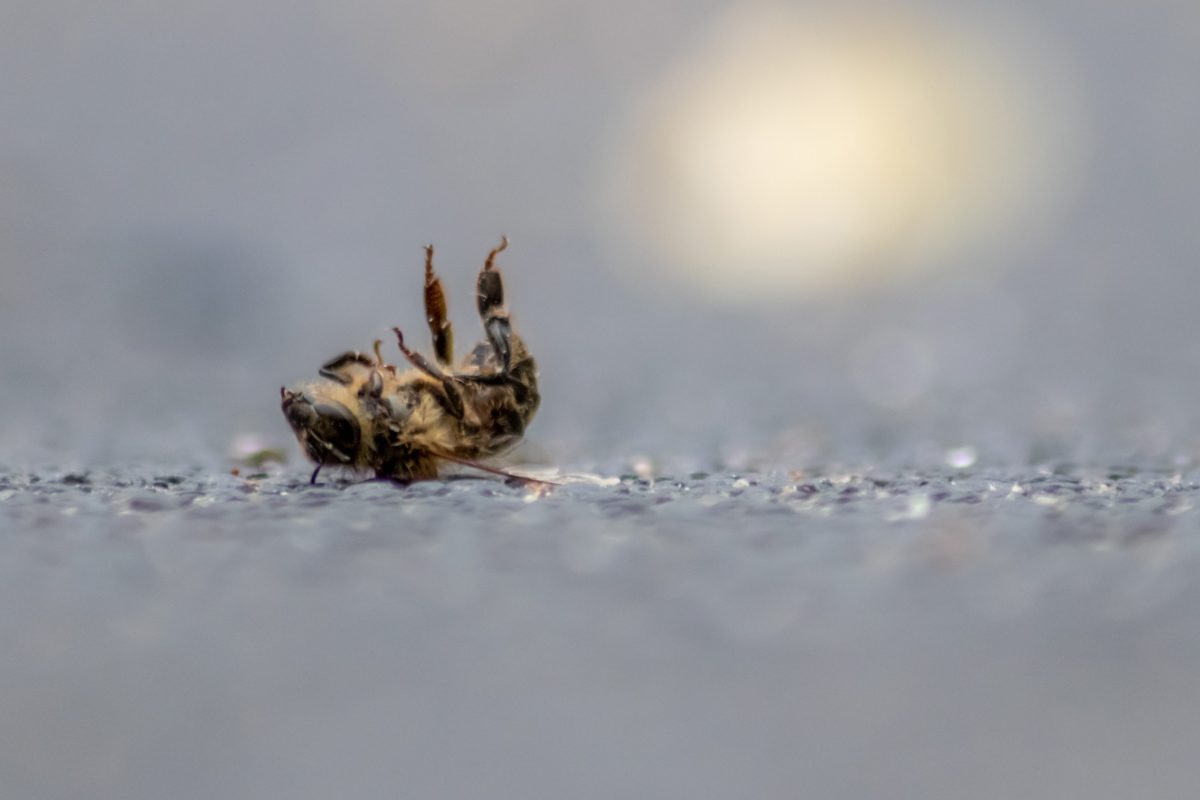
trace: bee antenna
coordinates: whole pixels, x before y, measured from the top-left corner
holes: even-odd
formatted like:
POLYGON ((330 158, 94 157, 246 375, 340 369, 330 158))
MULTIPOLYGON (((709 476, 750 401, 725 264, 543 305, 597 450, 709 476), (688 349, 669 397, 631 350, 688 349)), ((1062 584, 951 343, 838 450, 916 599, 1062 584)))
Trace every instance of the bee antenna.
POLYGON ((493 269, 494 260, 497 254, 505 250, 509 243, 506 235, 502 235, 501 240, 501 244, 490 252, 485 262, 484 269, 485 271, 489 271, 493 269))

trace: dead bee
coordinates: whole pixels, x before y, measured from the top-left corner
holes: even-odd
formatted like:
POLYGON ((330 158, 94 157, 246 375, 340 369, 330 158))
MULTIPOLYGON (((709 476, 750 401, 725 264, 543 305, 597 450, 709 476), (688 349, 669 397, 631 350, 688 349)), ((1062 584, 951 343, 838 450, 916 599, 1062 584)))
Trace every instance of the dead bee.
POLYGON ((433 246, 426 246, 424 300, 436 363, 409 349, 399 328, 393 329, 401 352, 414 369, 401 371, 383 361, 380 340, 375 340, 373 355, 347 351, 324 364, 318 373, 327 380, 302 385, 293 390, 281 388, 282 410, 307 456, 316 463, 310 483, 326 465, 373 472, 376 477, 406 481, 435 478, 444 460, 497 472, 477 461, 508 450, 519 441, 539 406, 536 364, 521 338, 513 330, 504 303, 502 277, 494 265, 495 256, 507 248, 507 237, 489 254, 477 278, 477 304, 486 338, 453 370, 453 331, 448 320, 445 293, 433 267, 433 246))

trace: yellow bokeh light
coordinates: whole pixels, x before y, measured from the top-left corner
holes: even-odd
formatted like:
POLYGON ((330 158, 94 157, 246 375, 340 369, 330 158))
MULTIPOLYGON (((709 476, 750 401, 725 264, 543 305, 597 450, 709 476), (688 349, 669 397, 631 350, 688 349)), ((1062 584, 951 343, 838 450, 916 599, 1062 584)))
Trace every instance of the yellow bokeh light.
POLYGON ((771 7, 738 10, 718 21, 711 34, 641 97, 605 166, 606 197, 626 236, 635 246, 648 245, 663 259, 724 296, 751 298, 869 283, 927 268, 1043 213, 1065 184, 1064 121, 1073 119, 1053 88, 1062 75, 1030 75, 1034 64, 1045 64, 1029 42, 969 27, 954 28, 890 16, 815 17, 771 7))

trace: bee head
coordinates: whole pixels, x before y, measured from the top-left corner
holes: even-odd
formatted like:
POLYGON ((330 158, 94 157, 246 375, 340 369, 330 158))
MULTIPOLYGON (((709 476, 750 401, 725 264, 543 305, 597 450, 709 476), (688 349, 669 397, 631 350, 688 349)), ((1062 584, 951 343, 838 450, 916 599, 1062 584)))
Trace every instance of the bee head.
POLYGON ((335 465, 349 464, 353 461, 361 440, 360 426, 355 417, 345 405, 335 400, 316 396, 310 391, 290 391, 281 387, 282 410, 302 446, 311 459, 317 463, 335 465))

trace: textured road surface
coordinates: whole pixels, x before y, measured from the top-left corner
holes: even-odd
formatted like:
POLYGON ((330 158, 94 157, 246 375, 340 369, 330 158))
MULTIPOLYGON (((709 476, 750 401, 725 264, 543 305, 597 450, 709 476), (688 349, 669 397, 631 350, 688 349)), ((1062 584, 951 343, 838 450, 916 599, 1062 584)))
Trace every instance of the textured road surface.
POLYGON ((1200 704, 1195 682, 1200 666, 1200 472, 1180 468, 853 470, 650 475, 643 463, 622 477, 576 476, 549 493, 493 480, 463 479, 410 486, 332 481, 311 487, 296 467, 250 476, 200 468, 0 471, 0 767, 7 798, 631 797, 1162 798, 1194 796, 1200 704))

